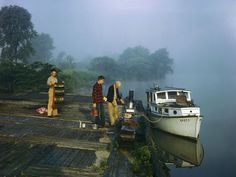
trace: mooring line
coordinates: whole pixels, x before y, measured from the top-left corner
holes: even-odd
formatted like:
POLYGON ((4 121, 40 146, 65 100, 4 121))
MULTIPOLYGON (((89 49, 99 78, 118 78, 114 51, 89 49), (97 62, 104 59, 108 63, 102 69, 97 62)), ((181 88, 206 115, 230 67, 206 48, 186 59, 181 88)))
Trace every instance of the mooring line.
POLYGON ((147 116, 143 113, 137 112, 140 114, 149 122, 152 123, 156 123, 160 122, 163 118, 163 115, 161 115, 160 119, 153 121, 148 118, 148 116, 147 116))

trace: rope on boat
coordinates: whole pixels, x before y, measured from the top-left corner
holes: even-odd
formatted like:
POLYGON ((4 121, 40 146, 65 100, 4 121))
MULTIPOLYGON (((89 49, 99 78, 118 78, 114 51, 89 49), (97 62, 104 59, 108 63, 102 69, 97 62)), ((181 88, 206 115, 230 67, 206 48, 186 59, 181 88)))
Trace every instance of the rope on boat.
POLYGON ((148 122, 152 123, 156 123, 160 122, 163 118, 163 115, 162 115, 160 116, 162 117, 157 120, 153 121, 148 118, 148 116, 147 116, 143 113, 138 112, 140 113, 138 114, 141 114, 148 122))

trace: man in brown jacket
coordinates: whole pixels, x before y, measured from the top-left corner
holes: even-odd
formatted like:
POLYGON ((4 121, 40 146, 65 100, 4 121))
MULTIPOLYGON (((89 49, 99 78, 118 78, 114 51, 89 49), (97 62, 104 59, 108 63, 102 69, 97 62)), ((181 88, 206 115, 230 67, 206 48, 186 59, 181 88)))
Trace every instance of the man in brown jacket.
POLYGON ((108 90, 107 98, 108 104, 108 109, 110 121, 111 126, 115 126, 115 125, 117 122, 119 117, 119 113, 117 101, 119 101, 123 104, 124 103, 119 92, 119 88, 121 87, 121 83, 120 81, 116 81, 115 84, 111 85, 108 90))

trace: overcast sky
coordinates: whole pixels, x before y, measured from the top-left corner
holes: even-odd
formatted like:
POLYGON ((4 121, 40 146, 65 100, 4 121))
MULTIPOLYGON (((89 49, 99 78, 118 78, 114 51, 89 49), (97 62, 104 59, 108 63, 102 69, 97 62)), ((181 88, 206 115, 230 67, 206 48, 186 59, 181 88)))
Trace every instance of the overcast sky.
POLYGON ((178 69, 199 72, 229 72, 234 70, 236 65, 236 0, 0 0, 2 6, 12 4, 20 5, 28 10, 32 15, 32 20, 37 31, 50 34, 54 40, 54 44, 56 48, 55 53, 63 51, 81 60, 85 59, 89 57, 106 55, 115 56, 122 52, 125 48, 140 45, 149 48, 151 52, 161 48, 167 48, 170 53, 171 57, 175 59, 175 66, 178 69))

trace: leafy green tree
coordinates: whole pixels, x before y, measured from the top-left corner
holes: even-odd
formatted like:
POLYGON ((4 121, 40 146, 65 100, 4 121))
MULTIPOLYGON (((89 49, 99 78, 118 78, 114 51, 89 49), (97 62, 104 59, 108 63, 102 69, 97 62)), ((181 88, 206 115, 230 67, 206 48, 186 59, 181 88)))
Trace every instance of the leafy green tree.
POLYGON ((150 54, 149 50, 141 46, 137 46, 137 47, 125 49, 123 53, 120 56, 119 60, 117 61, 111 58, 107 57, 100 57, 94 58, 91 62, 90 67, 90 71, 94 71, 97 73, 102 74, 106 76, 111 80, 119 79, 126 80, 136 80, 140 81, 149 80, 153 80, 164 79, 167 74, 173 73, 172 67, 173 61, 169 56, 168 50, 164 49, 160 49, 151 54, 150 54))
POLYGON ((135 80, 142 81, 151 79, 152 75, 151 77, 150 68, 150 62, 149 64, 148 60, 140 60, 142 61, 137 61, 133 62, 133 64, 128 66, 126 69, 127 70, 123 70, 124 80, 135 80))
POLYGON ((0 88, 1 92, 10 92, 12 93, 14 89, 15 82, 16 82, 14 70, 14 64, 9 60, 3 60, 2 62, 1 60, 0 67, 0 88))
POLYGON ((69 55, 67 55, 65 59, 63 65, 64 63, 64 67, 62 64, 62 68, 67 69, 74 69, 75 67, 75 60, 73 56, 69 55))
MULTIPOLYGON (((47 91, 48 87, 46 83, 47 80, 50 75, 51 71, 52 68, 56 68, 54 65, 47 63, 39 62, 35 62, 29 65, 28 66, 30 72, 31 70, 31 75, 30 80, 27 80, 25 84, 26 85, 28 85, 28 89, 30 90, 37 91, 47 91)), ((59 74, 60 76, 61 70, 57 68, 59 74)))
POLYGON ((0 48, 2 49, 1 54, 1 58, 6 59, 10 59, 15 62, 21 61, 25 62, 27 57, 34 52, 33 48, 32 47, 31 40, 36 36, 36 32, 33 27, 33 25, 31 21, 31 14, 25 9, 21 7, 17 6, 11 6, 5 6, 1 8, 0 13, 0 48))
POLYGON ((132 65, 133 62, 141 61, 143 60, 147 60, 149 56, 150 53, 148 49, 141 46, 137 46, 132 48, 130 47, 128 48, 123 51, 123 52, 119 57, 119 61, 120 63, 125 64, 132 65))
POLYGON ((157 79, 161 79, 165 78, 166 75, 169 74, 173 73, 172 65, 173 63, 173 59, 169 57, 169 55, 168 51, 164 48, 162 49, 160 49, 151 54, 149 58, 150 66, 150 72, 152 73, 153 77, 156 77, 157 79))
POLYGON ((47 63, 36 62, 30 65, 27 65, 23 63, 17 63, 13 62, 10 60, 5 59, 0 62, 0 91, 3 92, 13 93, 14 92, 23 92, 27 90, 36 91, 46 91, 47 89, 46 81, 50 74, 50 71, 54 66, 47 63))
POLYGON ((60 72, 58 76, 59 76, 59 79, 65 81, 65 91, 68 92, 75 92, 82 88, 92 88, 92 86, 97 77, 98 76, 90 72, 83 71, 77 70, 65 70, 61 72, 60 72))
POLYGON ((30 62, 32 63, 36 61, 47 62, 52 58, 52 51, 55 47, 53 45, 53 40, 50 36, 49 34, 42 33, 32 39, 32 46, 35 52, 29 59, 30 62))
POLYGON ((66 53, 64 52, 60 52, 57 56, 55 60, 57 60, 54 62, 61 62, 65 59, 66 55, 66 53))
POLYGON ((71 70, 69 69, 73 70, 77 68, 78 68, 79 64, 73 56, 69 55, 68 55, 64 52, 60 52, 57 56, 57 57, 51 60, 50 59, 50 63, 54 64, 55 65, 62 70, 71 70))
POLYGON ((164 48, 165 49, 160 49, 151 54, 150 54, 149 50, 141 46, 137 46, 137 47, 125 49, 123 53, 120 55, 119 62, 123 69, 123 73, 124 79, 129 80, 151 80, 164 79, 167 74, 173 73, 172 67, 173 61, 174 60, 169 57, 169 55, 168 51, 164 48))
POLYGON ((60 69, 65 70, 71 69, 75 69, 76 65, 74 57, 70 55, 66 55, 62 60, 59 60, 59 61, 55 63, 60 69))
POLYGON ((128 80, 144 80, 148 79, 149 75, 148 76, 149 68, 149 64, 148 60, 150 52, 149 51, 147 48, 140 46, 135 46, 137 47, 130 48, 130 47, 124 50, 122 54, 120 56, 118 62, 120 66, 121 69, 122 67, 123 79, 128 80))
POLYGON ((105 56, 101 57, 98 57, 93 59, 90 64, 90 71, 94 71, 98 73, 99 74, 101 74, 108 78, 120 78, 122 74, 121 72, 121 68, 120 67, 115 60, 109 57, 105 56))

